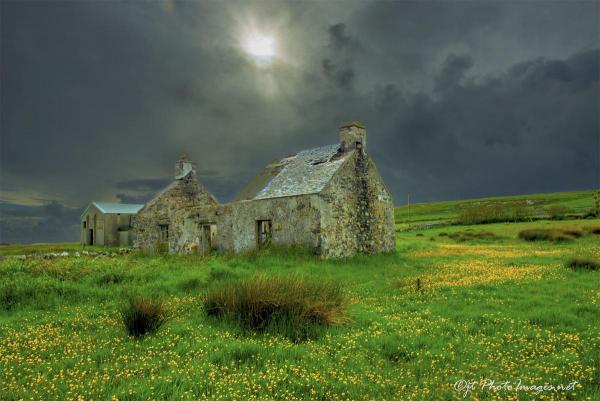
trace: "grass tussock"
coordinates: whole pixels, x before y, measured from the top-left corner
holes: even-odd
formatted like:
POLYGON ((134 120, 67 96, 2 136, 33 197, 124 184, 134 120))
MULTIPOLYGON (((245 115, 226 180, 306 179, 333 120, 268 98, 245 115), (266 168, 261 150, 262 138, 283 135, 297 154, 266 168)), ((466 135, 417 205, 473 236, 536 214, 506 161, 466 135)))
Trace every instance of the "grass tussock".
POLYGON ((487 241, 500 239, 495 233, 488 231, 458 231, 447 235, 452 239, 458 242, 463 242, 477 240, 482 240, 487 241))
POLYGON ((221 267, 212 267, 209 273, 208 281, 211 282, 224 281, 236 279, 240 276, 230 269, 221 267))
POLYGON ((259 275, 254 277, 225 282, 211 289, 204 298, 204 307, 208 315, 237 322, 243 329, 257 331, 272 331, 299 340, 310 337, 317 332, 319 327, 342 324, 348 321, 345 309, 347 302, 340 285, 332 281, 322 280, 310 280, 296 276, 269 276, 259 275))
POLYGON ((526 241, 551 241, 555 242, 570 241, 580 237, 584 234, 581 230, 577 229, 553 228, 538 228, 534 229, 521 230, 518 235, 519 238, 526 241))
POLYGON ((589 227, 584 227, 584 230, 587 232, 585 233, 596 235, 600 235, 600 226, 587 226, 589 227))
POLYGON ((592 258, 574 257, 568 261, 567 266, 573 269, 580 270, 591 270, 593 271, 600 270, 600 262, 597 260, 592 258))
POLYGON ((202 279, 195 277, 187 279, 186 279, 178 283, 177 287, 181 290, 185 292, 193 292, 199 290, 203 285, 202 279))
POLYGON ((154 298, 138 296, 131 296, 128 301, 121 311, 122 320, 130 336, 141 337, 147 334, 156 332, 166 321, 166 314, 163 300, 159 298, 154 298))

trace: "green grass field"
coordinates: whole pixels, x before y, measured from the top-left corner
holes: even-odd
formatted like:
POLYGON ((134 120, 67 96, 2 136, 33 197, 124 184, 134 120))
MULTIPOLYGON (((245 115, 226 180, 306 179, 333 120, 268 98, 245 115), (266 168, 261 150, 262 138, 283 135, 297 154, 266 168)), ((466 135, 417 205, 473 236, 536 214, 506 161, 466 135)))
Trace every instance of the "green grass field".
MULTIPOLYGON (((590 233, 569 242, 526 242, 517 238, 519 231, 529 228, 577 228, 600 227, 600 218, 461 226, 457 225, 397 232, 397 253, 326 262, 300 250, 274 250, 243 256, 153 256, 133 254, 110 257, 69 257, 50 259, 19 259, 9 255, 45 250, 39 246, 1 247, 5 256, 0 262, 0 400, 114 400, 254 400, 600 400, 600 271, 572 270, 565 265, 572 256, 600 259, 600 236, 590 233), (207 290, 225 281, 256 275, 296 275, 339 282, 350 302, 348 323, 327 328, 307 341, 296 342, 275 333, 255 334, 240 330, 236 323, 208 318, 201 303, 207 290), (164 298, 170 317, 157 333, 137 339, 128 336, 120 317, 120 309, 131 293, 164 298), (565 391, 510 390, 480 386, 487 380, 527 385, 567 385, 576 380, 575 388, 565 391), (472 392, 456 391, 454 384, 461 380, 477 382, 472 392)), ((565 202, 588 207, 582 198, 565 196, 565 202)), ((429 214, 444 213, 432 205, 429 214)))
POLYGON ((403 227, 409 223, 415 225, 427 223, 442 223, 449 222, 456 218, 463 207, 476 204, 482 204, 498 202, 502 203, 521 202, 526 202, 529 214, 534 218, 547 217, 548 209, 559 204, 565 208, 566 213, 574 215, 582 215, 594 208, 594 200, 591 191, 568 192, 544 194, 519 195, 515 196, 482 198, 453 201, 411 204, 409 208, 406 204, 396 207, 395 213, 396 222, 403 227))
POLYGON ((51 243, 47 244, 34 244, 22 245, 18 244, 4 245, 0 246, 0 256, 5 256, 27 254, 34 254, 57 253, 65 251, 70 252, 81 251, 85 250, 98 252, 107 251, 113 251, 117 249, 115 248, 96 246, 88 246, 84 247, 80 244, 76 243, 51 243))

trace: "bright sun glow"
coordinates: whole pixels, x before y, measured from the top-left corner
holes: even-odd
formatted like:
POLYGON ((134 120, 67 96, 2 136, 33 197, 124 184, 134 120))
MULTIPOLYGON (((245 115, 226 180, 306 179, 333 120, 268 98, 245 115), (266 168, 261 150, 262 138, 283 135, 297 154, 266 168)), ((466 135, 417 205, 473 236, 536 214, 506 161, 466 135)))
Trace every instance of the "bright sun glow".
POLYGON ((261 34, 256 34, 248 37, 245 42, 244 47, 247 53, 253 57, 262 60, 268 60, 272 59, 275 55, 275 42, 273 38, 269 36, 259 35, 261 34))

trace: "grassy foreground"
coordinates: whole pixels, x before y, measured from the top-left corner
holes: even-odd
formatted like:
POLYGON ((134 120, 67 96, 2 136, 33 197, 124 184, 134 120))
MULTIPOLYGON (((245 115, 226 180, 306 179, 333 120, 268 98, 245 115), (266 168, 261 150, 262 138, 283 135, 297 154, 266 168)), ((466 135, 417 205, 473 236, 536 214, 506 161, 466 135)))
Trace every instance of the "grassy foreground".
MULTIPOLYGON (((196 400, 201 399, 238 400, 451 400, 468 399, 491 400, 600 400, 600 272, 567 268, 572 256, 600 259, 600 236, 591 234, 565 242, 527 242, 516 238, 522 229, 538 228, 600 226, 600 219, 442 227, 397 233, 397 253, 339 261, 321 261, 302 251, 273 251, 239 257, 149 256, 134 254, 111 257, 73 257, 24 260, 9 256, 0 261, 0 400, 34 399, 39 400, 196 400), (299 343, 270 332, 255 334, 240 330, 233 322, 211 319, 203 309, 203 296, 210 287, 257 274, 298 275, 314 279, 326 278, 340 283, 351 303, 348 312, 351 322, 326 328, 319 336, 299 343), (131 294, 163 298, 170 318, 156 333, 138 339, 128 336, 119 312, 131 294), (574 388, 565 392, 482 387, 485 380, 527 385, 564 384, 578 381, 574 388), (454 384, 460 380, 477 383, 472 390, 457 391, 454 384)), ((11 254, 28 252, 24 246, 11 254)))

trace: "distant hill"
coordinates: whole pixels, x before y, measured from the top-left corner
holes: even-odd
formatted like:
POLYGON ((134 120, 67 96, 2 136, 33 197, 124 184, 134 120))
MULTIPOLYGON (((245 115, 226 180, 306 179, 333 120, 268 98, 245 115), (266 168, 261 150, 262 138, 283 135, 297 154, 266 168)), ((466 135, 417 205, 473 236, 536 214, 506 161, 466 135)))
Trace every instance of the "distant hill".
POLYGON ((594 208, 594 201, 591 190, 574 192, 564 192, 545 194, 535 194, 471 199, 425 203, 410 204, 410 212, 407 204, 395 207, 395 219, 397 224, 401 225, 409 222, 418 224, 451 222, 461 213, 462 208, 484 204, 503 203, 522 204, 526 205, 529 215, 537 219, 549 216, 548 210, 557 206, 563 208, 564 212, 570 216, 583 216, 594 208))

